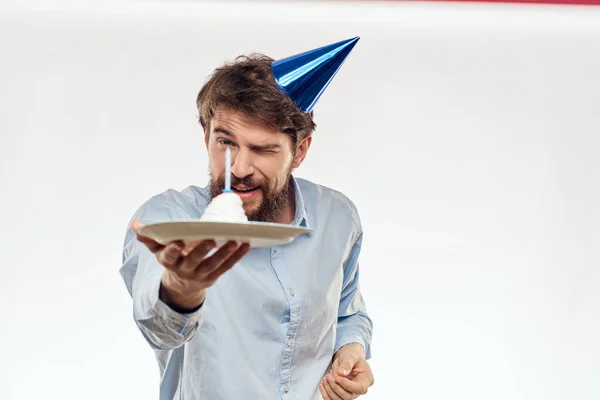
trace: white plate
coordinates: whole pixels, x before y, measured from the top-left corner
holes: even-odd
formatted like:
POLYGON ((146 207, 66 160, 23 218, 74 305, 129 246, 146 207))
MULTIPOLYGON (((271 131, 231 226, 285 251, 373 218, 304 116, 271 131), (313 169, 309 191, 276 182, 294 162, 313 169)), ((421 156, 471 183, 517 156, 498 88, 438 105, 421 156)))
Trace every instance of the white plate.
POLYGON ((194 220, 196 221, 170 221, 145 225, 138 230, 139 234, 149 237, 162 244, 180 240, 186 244, 186 248, 192 247, 198 242, 211 239, 216 241, 219 246, 230 240, 249 243, 253 247, 267 247, 289 243, 299 235, 312 231, 306 228, 290 225, 256 222, 241 223, 223 222, 209 222, 194 220))

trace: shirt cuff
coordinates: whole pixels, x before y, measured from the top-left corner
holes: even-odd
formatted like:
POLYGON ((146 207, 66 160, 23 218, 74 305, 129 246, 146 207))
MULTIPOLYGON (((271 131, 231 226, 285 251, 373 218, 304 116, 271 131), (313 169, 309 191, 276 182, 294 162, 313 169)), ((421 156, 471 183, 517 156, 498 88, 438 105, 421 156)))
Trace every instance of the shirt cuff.
POLYGON ((204 305, 195 311, 190 313, 180 313, 172 309, 159 298, 161 283, 160 277, 152 282, 152 286, 150 289, 150 293, 151 313, 156 317, 165 323, 165 326, 182 335, 186 335, 192 327, 193 328, 202 323, 204 316, 204 305))
POLYGON ((356 343, 361 344, 365 352, 365 359, 369 360, 371 357, 371 353, 370 346, 365 339, 357 335, 342 335, 337 338, 335 346, 334 355, 342 347, 347 344, 356 343))

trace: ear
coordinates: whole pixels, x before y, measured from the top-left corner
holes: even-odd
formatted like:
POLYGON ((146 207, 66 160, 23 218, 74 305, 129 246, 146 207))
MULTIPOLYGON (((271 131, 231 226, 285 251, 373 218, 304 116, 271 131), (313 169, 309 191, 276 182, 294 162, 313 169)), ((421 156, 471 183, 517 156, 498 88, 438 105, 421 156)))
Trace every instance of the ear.
POLYGON ((297 146, 297 150, 293 160, 292 167, 295 169, 301 165, 305 158, 312 142, 312 135, 311 135, 304 138, 297 146))

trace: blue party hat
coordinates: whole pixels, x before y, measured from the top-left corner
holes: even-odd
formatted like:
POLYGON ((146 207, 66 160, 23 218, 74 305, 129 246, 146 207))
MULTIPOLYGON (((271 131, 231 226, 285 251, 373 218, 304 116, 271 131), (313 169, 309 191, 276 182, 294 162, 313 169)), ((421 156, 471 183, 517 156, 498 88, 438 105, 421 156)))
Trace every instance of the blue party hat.
POLYGON ((302 111, 307 112, 311 111, 358 41, 361 37, 355 37, 282 59, 274 61, 271 66, 273 74, 278 84, 285 94, 289 96, 302 111))

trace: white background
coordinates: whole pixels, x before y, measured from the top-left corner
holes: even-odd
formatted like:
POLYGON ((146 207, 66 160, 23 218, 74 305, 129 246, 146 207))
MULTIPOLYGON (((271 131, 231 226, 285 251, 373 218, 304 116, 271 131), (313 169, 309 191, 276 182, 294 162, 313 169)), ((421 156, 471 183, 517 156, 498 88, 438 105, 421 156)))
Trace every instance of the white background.
POLYGON ((255 50, 280 58, 358 35, 362 38, 316 108, 317 131, 307 161, 296 174, 343 191, 358 204, 366 233, 361 260, 362 289, 375 325, 372 364, 377 382, 365 399, 456 400, 600 399, 600 156, 600 14, 596 8, 417 4, 250 4, 148 3, 136 5, 123 1, 120 6, 81 3, 51 6, 4 4, 0 10, 0 154, 1 158, 0 291, 0 399, 157 399, 158 369, 153 354, 132 321, 130 299, 118 273, 124 231, 133 212, 147 198, 166 189, 207 183, 207 161, 195 108, 195 95, 208 75, 221 61, 255 50))

